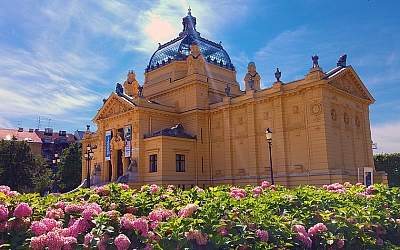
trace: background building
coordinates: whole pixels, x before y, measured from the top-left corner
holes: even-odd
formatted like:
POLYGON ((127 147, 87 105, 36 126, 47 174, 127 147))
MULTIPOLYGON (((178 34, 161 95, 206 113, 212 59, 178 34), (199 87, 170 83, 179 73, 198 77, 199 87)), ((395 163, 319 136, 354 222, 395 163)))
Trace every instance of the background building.
POLYGON ((6 129, 2 128, 1 130, 0 128, 0 140, 11 140, 15 137, 18 141, 23 141, 23 140, 27 141, 31 148, 31 152, 35 155, 41 155, 42 140, 36 134, 33 129, 28 129, 30 130, 26 131, 25 132, 23 128, 13 129, 6 129))
POLYGON ((45 130, 43 131, 36 129, 35 132, 42 142, 41 153, 42 157, 47 159, 49 165, 53 159, 55 154, 62 155, 62 150, 69 147, 70 144, 77 141, 73 134, 67 134, 66 131, 61 130, 58 132, 53 132, 53 128, 45 128, 45 130))
MULTIPOLYGON (((219 43, 215 43, 200 36, 196 29, 196 18, 189 13, 183 19, 183 29, 177 38, 159 46, 152 56, 145 70, 145 80, 142 86, 137 82, 134 71, 129 71, 124 85, 117 83, 116 90, 108 98, 93 120, 99 126, 96 133, 87 132, 81 141, 83 146, 92 145, 94 153, 92 161, 82 161, 82 181, 87 177, 87 171, 96 176, 97 182, 122 181, 135 188, 144 184, 175 185, 185 188, 225 184, 240 185, 252 184, 256 185, 271 178, 272 172, 276 183, 291 187, 301 184, 321 185, 336 182, 362 182, 364 169, 373 169, 373 160, 369 116, 369 106, 374 100, 352 67, 346 64, 347 56, 343 54, 329 72, 323 70, 318 63, 318 56, 313 56, 309 63, 311 67, 305 78, 290 82, 282 82, 279 68, 275 73, 276 80, 269 89, 260 89, 260 76, 253 61, 248 64, 248 72, 244 77, 246 89, 242 91, 236 79, 236 72, 228 54, 219 43), (265 136, 268 127, 273 132, 272 149, 272 160, 269 156, 269 145, 265 136)), ((373 173, 374 182, 386 182, 385 174, 373 173)))

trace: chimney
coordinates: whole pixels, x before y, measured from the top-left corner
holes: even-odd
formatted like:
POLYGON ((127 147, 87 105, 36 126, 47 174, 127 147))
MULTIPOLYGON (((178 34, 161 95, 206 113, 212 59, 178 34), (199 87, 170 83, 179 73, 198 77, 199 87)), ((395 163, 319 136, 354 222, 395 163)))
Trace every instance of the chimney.
POLYGON ((18 130, 18 132, 23 132, 23 128, 21 127, 19 127, 18 130))
POLYGON ((33 133, 34 132, 33 128, 29 128, 29 133, 33 133))

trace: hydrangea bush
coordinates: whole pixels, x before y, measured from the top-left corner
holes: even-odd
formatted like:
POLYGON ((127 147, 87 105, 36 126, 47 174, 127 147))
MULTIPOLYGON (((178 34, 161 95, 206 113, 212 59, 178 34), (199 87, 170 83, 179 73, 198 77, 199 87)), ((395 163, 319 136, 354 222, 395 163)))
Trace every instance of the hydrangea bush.
POLYGON ((266 181, 260 186, 249 186, 243 187, 221 186, 205 189, 197 187, 187 191, 183 191, 173 186, 164 188, 156 185, 147 185, 138 190, 132 190, 126 185, 112 184, 94 189, 81 189, 77 192, 58 197, 51 195, 42 197, 37 194, 20 194, 5 186, 0 186, 0 249, 101 249, 115 249, 119 250, 134 249, 400 249, 400 189, 378 184, 367 188, 361 184, 353 185, 348 183, 327 185, 321 188, 310 186, 301 186, 293 190, 286 189, 282 186, 271 185, 266 181))

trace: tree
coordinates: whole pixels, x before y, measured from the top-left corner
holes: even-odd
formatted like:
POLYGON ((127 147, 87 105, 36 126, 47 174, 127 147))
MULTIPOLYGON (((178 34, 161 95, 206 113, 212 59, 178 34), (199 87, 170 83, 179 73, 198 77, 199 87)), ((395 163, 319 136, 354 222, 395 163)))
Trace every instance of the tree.
POLYGON ((391 154, 380 154, 374 155, 374 163, 376 171, 384 171, 387 173, 388 179, 388 185, 392 187, 397 186, 395 187, 400 187, 400 153, 395 153, 391 154))
POLYGON ((18 141, 15 137, 11 140, 0 140, 0 181, 1 185, 7 185, 13 190, 20 191, 18 192, 26 191, 26 187, 27 188, 32 186, 32 170, 35 165, 35 160, 32 153, 29 144, 25 141, 18 141))
POLYGON ((73 143, 67 148, 63 149, 61 159, 59 166, 59 171, 57 175, 59 179, 58 183, 60 188, 62 192, 66 192, 71 190, 77 187, 81 183, 82 171, 82 150, 78 143, 73 143))
POLYGON ((46 192, 44 191, 50 191, 52 187, 53 183, 52 177, 52 173, 51 169, 49 169, 46 163, 46 159, 42 158, 40 155, 35 158, 35 167, 33 171, 32 172, 32 187, 34 191, 38 193, 43 194, 46 192))

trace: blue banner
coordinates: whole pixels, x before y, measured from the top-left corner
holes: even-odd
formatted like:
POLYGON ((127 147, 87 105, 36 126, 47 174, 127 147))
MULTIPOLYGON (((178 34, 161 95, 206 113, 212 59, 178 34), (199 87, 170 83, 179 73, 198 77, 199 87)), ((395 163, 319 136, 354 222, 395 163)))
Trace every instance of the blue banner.
POLYGON ((111 138, 111 131, 106 131, 106 135, 105 139, 106 143, 105 142, 106 150, 106 155, 105 160, 109 160, 111 159, 110 155, 111 151, 111 144, 110 146, 111 138))

